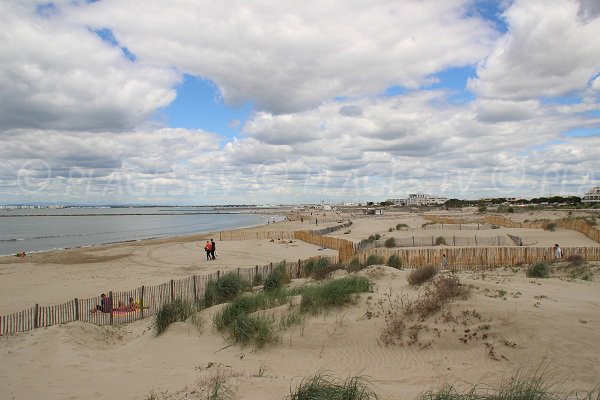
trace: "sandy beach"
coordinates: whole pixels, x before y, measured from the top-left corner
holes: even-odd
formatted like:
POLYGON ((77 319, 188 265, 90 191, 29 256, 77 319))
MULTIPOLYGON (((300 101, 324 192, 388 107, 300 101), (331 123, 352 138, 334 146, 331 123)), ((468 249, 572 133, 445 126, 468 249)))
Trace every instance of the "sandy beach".
MULTIPOLYGON (((357 273, 375 282, 374 292, 361 295, 355 305, 308 316, 302 324, 280 331, 278 342, 261 349, 230 344, 212 326, 212 317, 221 306, 215 306, 199 312, 204 322, 201 332, 188 322, 173 323, 162 336, 155 336, 150 318, 120 327, 100 327, 79 322, 49 327, 11 336, 0 337, 0 389, 6 399, 200 399, 214 376, 223 376, 235 399, 282 399, 304 378, 322 371, 341 378, 358 375, 367 377, 381 399, 414 399, 420 393, 450 383, 459 388, 497 384, 519 372, 544 368, 550 381, 560 383, 561 390, 593 389, 600 375, 600 297, 597 262, 585 266, 595 274, 589 280, 571 279, 568 275, 544 279, 526 278, 524 268, 500 268, 456 274, 462 283, 472 288, 470 298, 449 303, 444 319, 440 314, 412 324, 419 325, 416 341, 411 342, 406 334, 400 343, 385 345, 380 336, 386 326, 385 315, 402 295, 415 298, 424 291, 407 284, 408 271, 373 265, 357 273)), ((0 309, 4 313, 30 307, 32 303, 53 304, 79 296, 92 296, 102 291, 128 289, 194 274, 337 253, 298 241, 257 240, 217 242, 218 259, 207 262, 201 247, 210 234, 36 254, 24 259, 0 258, 0 309)), ((403 213, 377 218, 356 218, 350 228, 330 234, 357 242, 375 233, 388 237, 449 234, 445 231, 418 230, 426 220, 415 214, 403 213), (413 230, 388 232, 390 227, 405 223, 413 230)), ((557 241, 566 246, 595 246, 599 245, 576 231, 494 228, 493 234, 518 234, 530 246, 548 246, 557 241)), ((265 230, 307 229, 307 222, 287 221, 258 228, 265 230)), ((483 231, 460 231, 461 235, 492 235, 483 231)))

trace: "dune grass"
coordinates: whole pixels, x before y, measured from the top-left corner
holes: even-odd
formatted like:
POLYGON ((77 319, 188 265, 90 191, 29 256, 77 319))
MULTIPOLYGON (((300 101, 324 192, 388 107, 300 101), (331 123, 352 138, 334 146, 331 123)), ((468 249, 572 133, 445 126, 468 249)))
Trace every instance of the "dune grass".
POLYGON ((438 268, 431 266, 420 268, 414 270, 408 275, 407 279, 410 285, 414 286, 418 286, 433 279, 438 272, 438 268))
POLYGON ((320 373, 303 380, 297 386, 286 399, 293 400, 364 400, 377 399, 378 397, 370 384, 366 379, 359 377, 350 377, 344 380, 320 373))
POLYGON ((234 272, 230 272, 220 277, 215 281, 210 281, 207 285, 205 289, 204 303, 206 307, 208 307, 228 301, 234 298, 241 293, 250 289, 251 288, 251 284, 234 272))
POLYGON ((277 265, 277 267, 270 272, 265 279, 264 285, 263 287, 265 291, 269 291, 281 288, 286 284, 290 282, 291 280, 284 264, 277 265))
POLYGON ((309 312, 313 314, 319 313, 322 309, 333 306, 341 306, 354 302, 356 293, 368 292, 372 291, 373 283, 366 278, 357 276, 349 276, 342 278, 329 281, 318 284, 306 286, 300 289, 299 292, 302 296, 300 307, 301 312, 309 312))
POLYGON ((528 277, 541 278, 548 278, 550 275, 550 266, 547 264, 543 262, 537 262, 529 267, 526 272, 526 276, 528 277))
POLYGON ((371 291, 374 284, 364 277, 352 276, 289 290, 281 288, 254 294, 246 293, 239 295, 220 311, 216 313, 213 319, 213 326, 219 331, 225 334, 230 341, 244 345, 252 344, 259 348, 266 344, 277 340, 276 329, 274 325, 274 319, 249 315, 257 311, 269 309, 287 303, 292 295, 302 295, 299 312, 294 311, 282 317, 279 323, 279 328, 284 329, 301 322, 303 319, 301 314, 309 312, 315 314, 324 308, 334 306, 341 306, 353 302, 357 293, 371 291))
POLYGON ((514 377, 500 382, 498 388, 486 388, 475 386, 464 392, 460 392, 451 385, 446 385, 438 391, 427 391, 419 396, 417 400, 565 400, 569 399, 586 400, 596 400, 600 399, 600 391, 593 389, 590 391, 583 391, 564 393, 557 385, 547 383, 546 377, 542 374, 524 375, 518 372, 514 377))
MULTIPOLYGON (((175 301, 164 305, 160 308, 155 316, 154 325, 157 336, 162 334, 168 327, 171 323, 186 321, 191 316, 202 309, 200 304, 188 302, 177 298, 175 301)), ((196 318, 193 322, 200 330, 201 327, 201 319, 196 318)))

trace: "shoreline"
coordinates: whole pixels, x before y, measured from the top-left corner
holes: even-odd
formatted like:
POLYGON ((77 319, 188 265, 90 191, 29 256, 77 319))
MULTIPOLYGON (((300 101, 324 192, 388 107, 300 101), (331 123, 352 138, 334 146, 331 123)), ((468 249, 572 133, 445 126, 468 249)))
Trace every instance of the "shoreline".
MULTIPOLYGON (((253 225, 248 225, 216 231, 197 232, 186 234, 175 235, 157 236, 135 239, 129 239, 111 242, 106 242, 94 244, 89 244, 77 246, 65 247, 27 251, 23 250, 28 255, 62 251, 76 249, 81 249, 104 246, 111 246, 115 245, 148 241, 171 239, 184 238, 188 236, 195 236, 213 234, 220 232, 225 232, 260 227, 264 225, 271 225, 274 223, 269 224, 260 223, 253 225)), ((124 216, 179 215, 189 215, 177 213, 171 214, 148 214, 139 213, 135 214, 122 214, 66 215, 17 215, 9 217, 45 217, 49 216, 56 217, 78 217, 82 216, 86 217, 93 216, 124 216)), ((239 214, 270 216, 276 215, 282 218, 280 221, 276 221, 275 223, 285 221, 287 217, 285 214, 271 214, 267 213, 263 214, 247 213, 195 213, 190 215, 214 214, 241 215, 239 214)), ((6 257, 17 257, 12 253, 7 254, 0 254, 0 264, 2 264, 2 259, 6 257)), ((35 239, 37 238, 30 238, 26 239, 14 239, 10 241, 21 241, 35 239)))

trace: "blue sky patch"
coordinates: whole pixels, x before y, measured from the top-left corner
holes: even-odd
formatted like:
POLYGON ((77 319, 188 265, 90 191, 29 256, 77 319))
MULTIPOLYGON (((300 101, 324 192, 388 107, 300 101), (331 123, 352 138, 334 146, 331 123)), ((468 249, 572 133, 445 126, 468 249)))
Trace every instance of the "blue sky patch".
POLYGON ((105 28, 99 29, 89 29, 93 32, 105 42, 113 46, 120 48, 124 56, 131 61, 135 62, 137 58, 134 54, 130 52, 128 48, 120 45, 113 33, 112 30, 105 28))
POLYGON ((186 74, 182 82, 177 88, 177 97, 169 106, 162 111, 167 120, 169 126, 175 128, 200 129, 220 134, 230 138, 234 137, 240 130, 253 111, 252 104, 248 102, 240 106, 229 106, 225 104, 215 84, 210 81, 186 74))

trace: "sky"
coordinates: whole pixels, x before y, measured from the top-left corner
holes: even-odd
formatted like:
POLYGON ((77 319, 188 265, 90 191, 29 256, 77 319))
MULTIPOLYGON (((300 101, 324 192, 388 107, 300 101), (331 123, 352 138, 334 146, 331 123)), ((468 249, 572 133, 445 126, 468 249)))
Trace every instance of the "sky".
POLYGON ((452 198, 579 196, 600 183, 600 0, 330 0, 326 2, 284 1, 143 0, 58 0, 53 2, 4 0, 0 4, 0 203, 209 205, 214 204, 283 204, 381 201, 420 192, 452 198))

